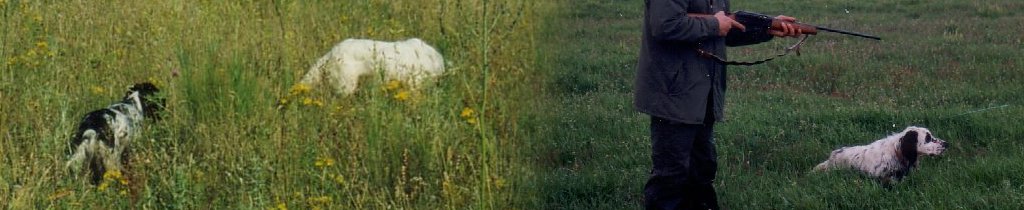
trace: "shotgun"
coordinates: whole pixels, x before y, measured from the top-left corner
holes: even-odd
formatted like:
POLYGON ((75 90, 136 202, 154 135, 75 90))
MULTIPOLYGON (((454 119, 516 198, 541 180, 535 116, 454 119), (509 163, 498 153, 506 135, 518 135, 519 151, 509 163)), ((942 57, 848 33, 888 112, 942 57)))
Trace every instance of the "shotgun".
MULTIPOLYGON (((832 32, 842 34, 877 40, 881 40, 880 37, 857 32, 834 29, 802 23, 796 22, 787 22, 792 25, 799 28, 803 37, 795 44, 786 48, 783 53, 765 59, 753 61, 729 61, 719 56, 700 48, 694 48, 700 55, 711 58, 725 65, 737 65, 748 66, 760 64, 773 60, 773 59, 787 55, 791 52, 795 52, 800 55, 799 48, 810 35, 817 35, 818 31, 832 32)), ((727 15, 746 27, 745 32, 752 36, 758 37, 771 36, 768 33, 770 29, 777 28, 781 28, 784 21, 767 15, 743 11, 739 11, 733 14, 727 15)), ((713 18, 713 15, 706 14, 688 13, 687 16, 692 17, 713 18)), ((740 30, 735 28, 732 30, 740 30)))
MULTIPOLYGON (((729 17, 752 29, 759 30, 766 30, 772 28, 781 28, 783 21, 777 20, 773 17, 767 15, 751 12, 743 11, 739 11, 729 15, 729 17)), ((881 40, 881 38, 877 36, 862 33, 830 28, 803 23, 798 22, 792 23, 789 24, 799 28, 802 32, 802 34, 817 35, 819 30, 822 31, 830 32, 877 40, 881 40)), ((712 15, 691 13, 687 16, 696 17, 712 17, 712 15)))

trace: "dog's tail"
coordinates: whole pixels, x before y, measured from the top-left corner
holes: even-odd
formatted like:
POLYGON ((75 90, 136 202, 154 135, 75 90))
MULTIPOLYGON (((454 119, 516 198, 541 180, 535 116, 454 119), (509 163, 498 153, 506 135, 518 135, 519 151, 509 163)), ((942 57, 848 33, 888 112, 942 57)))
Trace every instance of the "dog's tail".
POLYGON ((72 153, 68 161, 65 166, 70 172, 75 173, 81 170, 85 160, 88 158, 87 149, 86 147, 88 147, 96 141, 98 141, 97 137, 98 133, 94 130, 90 129, 84 131, 81 135, 77 137, 78 139, 73 140, 72 147, 70 148, 72 153))
POLYGON ((828 160, 827 160, 823 162, 814 167, 812 171, 815 172, 821 172, 825 171, 829 169, 829 165, 830 165, 828 160))

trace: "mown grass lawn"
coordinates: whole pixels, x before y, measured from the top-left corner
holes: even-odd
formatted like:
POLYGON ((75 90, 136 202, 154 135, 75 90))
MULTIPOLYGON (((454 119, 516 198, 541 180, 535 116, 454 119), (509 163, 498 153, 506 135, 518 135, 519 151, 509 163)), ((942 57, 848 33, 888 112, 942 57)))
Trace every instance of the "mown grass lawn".
MULTIPOLYGON (((716 185, 724 208, 728 209, 1024 209, 1024 147, 1018 142, 1024 138, 1024 100, 1020 95, 1024 88, 1022 28, 1015 26, 1024 21, 1020 1, 833 1, 776 1, 732 0, 733 9, 793 16, 810 23, 879 35, 883 42, 830 34, 812 37, 803 48, 803 55, 782 58, 766 65, 730 68, 726 123, 719 123, 716 135, 720 167, 716 185), (835 148, 869 143, 911 125, 925 126, 954 145, 943 157, 925 158, 906 180, 889 189, 856 173, 843 171, 814 174, 809 170, 835 148)), ((547 143, 537 149, 540 189, 545 209, 634 209, 642 204, 641 190, 650 166, 647 117, 631 109, 631 86, 642 18, 642 1, 590 0, 563 5, 558 11, 563 11, 546 32, 558 47, 548 48, 552 84, 550 97, 556 105, 550 120, 558 127, 547 132, 547 143)), ((778 40, 757 46, 730 49, 731 59, 748 60, 770 56, 795 40, 778 40)))

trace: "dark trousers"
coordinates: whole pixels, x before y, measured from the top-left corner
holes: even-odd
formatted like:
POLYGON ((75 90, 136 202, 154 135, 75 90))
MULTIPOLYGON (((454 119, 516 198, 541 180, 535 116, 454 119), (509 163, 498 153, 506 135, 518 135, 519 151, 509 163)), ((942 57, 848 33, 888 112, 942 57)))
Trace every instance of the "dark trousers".
POLYGON ((698 125, 678 123, 652 116, 651 125, 652 155, 653 167, 644 189, 645 203, 645 209, 719 209, 713 183, 717 169, 717 156, 713 139, 713 120, 698 125))

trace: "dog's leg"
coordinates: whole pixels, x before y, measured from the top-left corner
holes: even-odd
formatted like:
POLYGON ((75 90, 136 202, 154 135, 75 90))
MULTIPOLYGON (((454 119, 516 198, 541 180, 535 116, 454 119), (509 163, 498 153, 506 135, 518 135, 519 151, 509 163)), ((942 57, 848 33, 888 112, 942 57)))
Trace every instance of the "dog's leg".
POLYGON ((844 158, 842 154, 845 151, 846 147, 842 147, 844 148, 837 149, 831 152, 829 157, 826 160, 814 167, 813 171, 826 171, 830 169, 835 167, 843 161, 840 160, 844 158))
POLYGON ((405 78, 403 79, 408 85, 410 90, 417 90, 423 82, 428 76, 428 72, 419 70, 425 68, 417 65, 413 65, 405 68, 410 68, 406 72, 405 78))
POLYGON ((368 68, 374 68, 365 63, 356 61, 341 61, 338 66, 338 72, 335 72, 333 79, 335 83, 335 94, 350 95, 354 93, 358 85, 360 77, 372 71, 368 68))
POLYGON ((100 159, 100 158, 95 155, 94 155, 89 158, 89 166, 91 175, 91 179, 90 180, 93 185, 97 185, 100 184, 106 171, 106 169, 104 165, 100 159))
POLYGON ((891 177, 885 176, 887 177, 880 177, 877 179, 879 184, 885 189, 887 190, 891 190, 894 184, 899 181, 898 179, 891 177))

